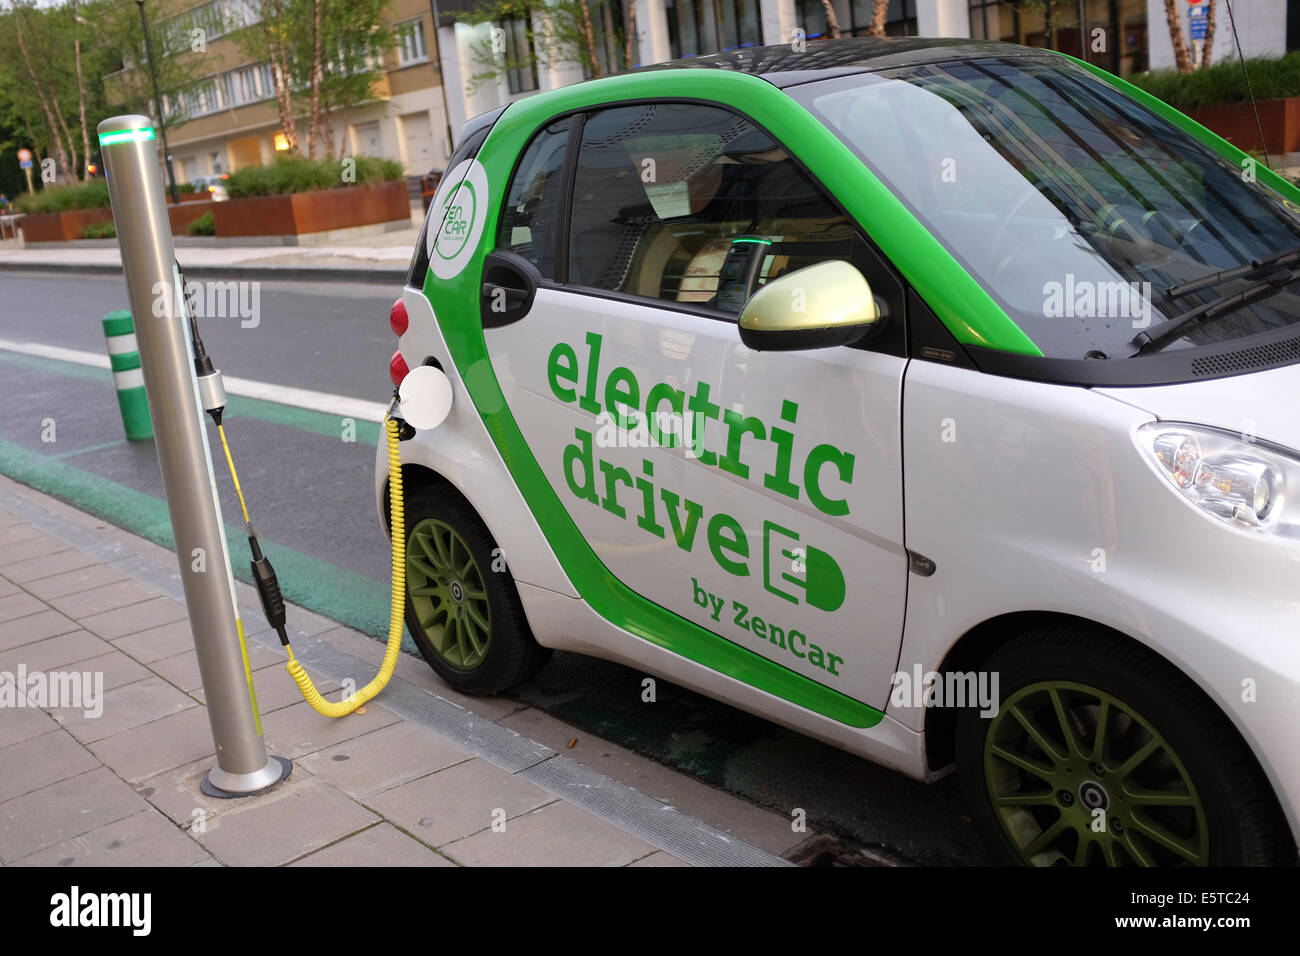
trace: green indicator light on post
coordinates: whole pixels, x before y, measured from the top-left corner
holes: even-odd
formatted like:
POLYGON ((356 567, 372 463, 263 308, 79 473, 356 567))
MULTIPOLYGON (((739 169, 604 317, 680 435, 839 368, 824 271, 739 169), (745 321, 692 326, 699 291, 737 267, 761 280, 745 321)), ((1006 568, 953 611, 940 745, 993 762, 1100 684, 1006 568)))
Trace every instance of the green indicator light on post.
POLYGON ((98 135, 101 146, 105 146, 123 142, 135 142, 151 140, 155 138, 155 130, 151 128, 139 128, 127 130, 117 131, 98 135))

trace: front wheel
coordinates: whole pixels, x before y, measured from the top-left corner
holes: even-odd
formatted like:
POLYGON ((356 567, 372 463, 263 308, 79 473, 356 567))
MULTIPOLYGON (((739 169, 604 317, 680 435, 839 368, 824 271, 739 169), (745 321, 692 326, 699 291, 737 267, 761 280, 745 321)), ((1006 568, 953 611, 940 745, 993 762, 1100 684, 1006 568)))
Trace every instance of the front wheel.
POLYGON ((1294 844, 1264 774, 1239 735, 1205 694, 1182 674, 1148 650, 1104 633, 1062 626, 1024 635, 1003 646, 984 666, 998 681, 1000 701, 996 715, 981 717, 977 709, 964 709, 958 717, 957 752, 961 783, 978 829, 1003 862, 1039 866, 1206 866, 1278 864, 1294 858, 1294 844))
POLYGON ((406 503, 406 622, 419 651, 432 668, 455 689, 471 695, 491 695, 530 678, 547 661, 550 651, 537 644, 530 631, 514 583, 502 555, 479 516, 456 492, 435 486, 414 492, 406 503))

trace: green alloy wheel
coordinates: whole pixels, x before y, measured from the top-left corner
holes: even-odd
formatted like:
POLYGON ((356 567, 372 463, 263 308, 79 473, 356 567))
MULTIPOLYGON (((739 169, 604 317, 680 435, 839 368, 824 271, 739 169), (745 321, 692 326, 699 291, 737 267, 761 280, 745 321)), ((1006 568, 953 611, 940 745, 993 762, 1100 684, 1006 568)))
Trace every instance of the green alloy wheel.
POLYGON ((1089 865, 1099 860, 1107 865, 1208 864, 1209 842, 1204 807, 1181 759, 1154 727, 1125 703, 1097 688, 1069 681, 1045 681, 1021 689, 1002 703, 984 738, 984 782, 1003 830, 1015 847, 1022 862, 1032 865, 1089 865))
POLYGON ((409 536, 407 555, 407 583, 412 607, 421 629, 437 655, 451 667, 468 671, 478 667, 486 658, 491 639, 491 614, 482 572, 464 541, 450 525, 438 519, 426 518, 413 528, 409 536))
POLYGON ((531 634, 514 583, 501 553, 480 518, 463 498, 444 486, 416 490, 407 500, 406 622, 419 651, 435 671, 457 690, 474 695, 494 694, 530 677, 546 662, 550 652, 536 644, 531 634))
POLYGON ((997 675, 1000 701, 996 714, 980 718, 978 708, 967 708, 958 715, 957 740, 961 783, 977 827, 1005 863, 1039 866, 1196 866, 1270 864, 1283 861, 1290 839, 1269 782, 1239 735, 1209 698, 1177 670, 1147 649, 1107 633, 1064 625, 1024 634, 1001 648, 981 669, 997 675))

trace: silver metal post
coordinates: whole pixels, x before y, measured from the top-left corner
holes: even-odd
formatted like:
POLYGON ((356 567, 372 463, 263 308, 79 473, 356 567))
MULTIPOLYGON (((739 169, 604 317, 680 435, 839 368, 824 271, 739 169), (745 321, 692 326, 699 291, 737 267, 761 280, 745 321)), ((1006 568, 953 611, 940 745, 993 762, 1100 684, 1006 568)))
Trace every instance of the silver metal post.
POLYGON ((129 299, 131 306, 157 450, 217 760, 204 781, 203 791, 211 796, 242 796, 271 787, 286 777, 292 767, 287 760, 267 757, 246 677, 229 557, 196 383, 192 347, 183 310, 184 290, 177 290, 174 248, 156 154, 153 124, 146 116, 124 115, 105 120, 97 126, 129 299))

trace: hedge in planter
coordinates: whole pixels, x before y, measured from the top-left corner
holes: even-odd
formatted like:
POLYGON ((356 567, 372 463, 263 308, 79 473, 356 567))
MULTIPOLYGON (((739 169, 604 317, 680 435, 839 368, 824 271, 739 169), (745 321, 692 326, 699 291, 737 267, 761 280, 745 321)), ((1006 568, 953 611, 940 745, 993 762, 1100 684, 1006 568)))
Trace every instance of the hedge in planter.
POLYGON ((14 202, 17 211, 29 214, 50 214, 89 209, 110 208, 110 202, 107 181, 102 179, 94 179, 83 184, 47 187, 39 192, 21 195, 14 202))
POLYGON ((228 196, 232 199, 285 195, 359 185, 375 184, 403 179, 402 167, 397 162, 376 157, 359 156, 340 159, 313 160, 303 157, 284 157, 267 166, 249 166, 231 173, 225 183, 228 196), (350 181, 344 181, 345 163, 350 161, 356 163, 352 168, 355 178, 349 177, 350 181))

